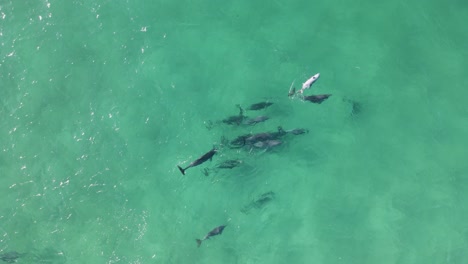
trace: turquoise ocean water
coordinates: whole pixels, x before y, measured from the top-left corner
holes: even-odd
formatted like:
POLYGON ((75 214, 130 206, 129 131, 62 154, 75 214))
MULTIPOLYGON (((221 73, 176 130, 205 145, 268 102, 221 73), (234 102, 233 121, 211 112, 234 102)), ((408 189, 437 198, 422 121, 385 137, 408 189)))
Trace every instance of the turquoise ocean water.
POLYGON ((403 263, 468 263, 468 150, 468 80, 466 76, 468 65, 467 1, 269 1, 114 1, 0 0, 0 254, 14 251, 21 253, 16 263, 403 263), (233 139, 242 134, 275 131, 279 125, 285 129, 306 128, 310 133, 285 137, 281 145, 269 150, 229 149, 222 138, 233 139), (266 100, 274 104, 262 111, 246 111, 247 116, 266 115, 271 119, 254 126, 227 126, 218 121, 238 113, 236 103, 244 107, 266 100), (333 94, 320 105, 287 98, 287 94, 292 82, 298 89, 303 81, 320 71, 321 77, 306 94, 333 94), (212 161, 191 169, 183 176, 175 165, 185 166, 215 146, 220 149, 212 161), (202 171, 230 158, 242 160, 241 167, 210 172, 206 177, 202 171), (222 235, 207 240, 197 249, 196 241, 218 225, 227 225, 222 235), (270 200, 260 198, 273 193, 270 200))

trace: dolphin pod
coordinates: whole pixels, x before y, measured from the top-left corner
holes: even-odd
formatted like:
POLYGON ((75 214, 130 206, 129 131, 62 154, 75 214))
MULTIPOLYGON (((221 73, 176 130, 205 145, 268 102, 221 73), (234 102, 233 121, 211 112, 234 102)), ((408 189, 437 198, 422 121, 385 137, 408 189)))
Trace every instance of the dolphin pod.
MULTIPOLYGON (((285 130, 279 125, 276 130, 256 133, 251 132, 240 135, 230 141, 222 137, 221 146, 226 146, 231 149, 242 148, 250 150, 255 149, 263 149, 267 150, 283 144, 283 141, 290 137, 287 135, 300 135, 310 132, 305 128, 298 128, 285 130)), ((331 96, 331 94, 327 94, 305 95, 304 92, 309 89, 317 82, 320 77, 320 73, 316 73, 302 83, 301 89, 296 91, 293 81, 289 89, 288 96, 317 104, 321 104, 331 96)), ((268 116, 262 115, 251 118, 244 114, 244 110, 240 105, 236 105, 239 110, 239 114, 228 117, 217 122, 241 127, 249 125, 255 125, 270 119, 268 116)), ((269 191, 260 195, 241 209, 241 212, 248 214, 251 210, 264 208, 266 205, 274 201, 276 195, 273 191, 269 191)), ((198 166, 213 158, 214 155, 218 152, 218 148, 213 148, 192 162, 186 167, 176 166, 184 176, 189 168, 198 166)), ((244 161, 237 159, 227 159, 211 168, 205 168, 204 173, 207 177, 210 171, 216 172, 221 169, 231 169, 241 165, 244 161)), ((211 230, 202 239, 196 239, 197 246, 200 247, 203 241, 215 236, 221 235, 227 225, 220 225, 211 230)), ((265 101, 253 104, 245 108, 247 111, 256 111, 268 108, 274 103, 265 101)), ((352 102, 353 113, 360 112, 360 104, 352 102)), ((6 256, 6 260, 14 260, 16 255, 6 256)), ((210 120, 207 127, 211 129, 212 123, 210 120)))

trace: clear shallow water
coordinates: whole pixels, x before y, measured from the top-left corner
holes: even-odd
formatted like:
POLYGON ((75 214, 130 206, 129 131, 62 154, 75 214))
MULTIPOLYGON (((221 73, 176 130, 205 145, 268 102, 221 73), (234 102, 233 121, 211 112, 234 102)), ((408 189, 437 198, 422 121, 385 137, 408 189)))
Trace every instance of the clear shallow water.
POLYGON ((246 1, 230 3, 154 1, 122 2, 38 2, 0 1, 0 92, 0 201, 0 250, 27 253, 17 261, 24 263, 406 263, 466 263, 468 232, 466 141, 467 130, 466 79, 468 33, 464 26, 468 11, 466 3, 375 2, 347 3, 342 1, 314 3, 296 1, 288 4, 276 0, 269 4, 246 1), (283 145, 269 152, 246 152, 222 148, 212 162, 189 170, 183 177, 175 165, 187 165, 226 137, 231 139, 248 132, 274 131, 279 124, 286 129, 304 127, 311 133, 288 138, 283 145), (275 103, 263 113, 272 119, 250 128, 216 125, 210 130, 205 125, 238 113, 235 104, 247 105, 265 100, 275 103), (322 76, 308 93, 332 93, 332 97, 319 106, 287 99, 286 94, 293 80, 297 86, 316 71, 322 76), (202 170, 224 159, 242 159, 244 166, 204 176, 202 170), (273 191, 276 198, 262 208, 244 213, 240 210, 262 194, 273 191), (220 224, 228 224, 222 235, 206 241, 197 249, 195 241, 220 224), (353 114, 349 99, 360 103, 360 113, 353 114))

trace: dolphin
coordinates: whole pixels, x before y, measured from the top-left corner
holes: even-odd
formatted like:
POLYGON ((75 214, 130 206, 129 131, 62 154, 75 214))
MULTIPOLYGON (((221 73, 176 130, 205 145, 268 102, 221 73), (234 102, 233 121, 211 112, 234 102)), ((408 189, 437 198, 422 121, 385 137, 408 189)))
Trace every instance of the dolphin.
POLYGON ((305 90, 311 87, 312 84, 316 81, 317 81, 320 76, 320 73, 318 73, 314 75, 304 82, 302 86, 302 89, 299 90, 298 93, 302 94, 304 90, 305 90))
POLYGON ((189 168, 197 166, 207 161, 208 160, 212 160, 212 158, 216 153, 217 151, 214 147, 213 149, 203 155, 202 156, 191 163, 185 168, 183 168, 179 166, 177 166, 183 175, 185 175, 185 170, 187 170, 189 168))
POLYGON ((299 128, 288 130, 284 130, 281 126, 277 126, 277 131, 273 132, 265 132, 254 134, 251 133, 242 135, 227 143, 230 148, 242 148, 246 146, 251 146, 259 148, 269 147, 273 147, 281 144, 282 143, 279 139, 289 134, 297 135, 304 134, 309 132, 307 129, 299 128))
POLYGON ((259 103, 253 104, 246 109, 251 110, 260 110, 268 107, 272 105, 274 103, 270 102, 261 102, 259 103))
POLYGON ((248 134, 241 135, 236 138, 232 140, 227 142, 228 146, 231 148, 240 148, 244 147, 246 143, 246 139, 252 136, 253 134, 250 133, 248 134))
POLYGON ((199 247, 203 241, 210 238, 210 237, 222 234, 223 231, 226 226, 227 225, 223 225, 219 226, 210 231, 203 239, 196 239, 197 245, 199 247))
POLYGON ((242 208, 241 211, 242 212, 246 214, 250 212, 251 210, 256 209, 261 209, 269 203, 274 200, 276 195, 275 194, 273 191, 269 191, 269 192, 264 193, 255 199, 247 205, 242 208))
POLYGON ((305 96, 302 98, 306 101, 311 101, 309 102, 320 104, 331 96, 331 94, 323 94, 321 95, 317 95, 305 96))
POLYGON ((243 122, 242 121, 247 117, 243 115, 243 110, 240 105, 236 105, 239 109, 239 115, 234 116, 230 116, 225 119, 222 120, 223 123, 230 125, 239 125, 243 122))
MULTIPOLYGON (((280 126, 279 125, 277 132, 265 132, 254 134, 247 134, 239 136, 235 139, 233 140, 229 143, 232 149, 233 148, 238 148, 242 147, 246 145, 253 145, 258 142, 261 142, 270 140, 274 140, 278 139, 283 136, 286 135, 287 131, 286 131, 280 126)), ((263 143, 258 143, 261 144, 263 143)))
POLYGON ((206 175, 204 176, 208 176, 211 170, 212 171, 216 172, 220 169, 231 169, 241 165, 243 161, 241 160, 226 160, 222 162, 217 164, 214 168, 205 168, 203 172, 206 175))
POLYGON ((0 254, 0 259, 8 263, 13 263, 17 262, 17 259, 21 257, 27 253, 19 253, 15 251, 11 251, 9 252, 8 252, 0 254))
POLYGON ((227 160, 225 161, 220 163, 216 165, 216 168, 225 169, 231 169, 240 165, 241 163, 242 165, 242 160, 227 160))
POLYGON ((282 141, 275 139, 273 140, 271 140, 259 141, 253 144, 252 145, 257 148, 271 149, 270 148, 283 144, 282 143, 282 141))
POLYGON ((275 135, 274 133, 265 132, 261 133, 255 134, 245 139, 246 141, 246 143, 253 144, 264 141, 276 139, 275 135))
POLYGON ((242 124, 247 125, 255 125, 255 124, 263 122, 269 119, 269 117, 265 116, 257 116, 259 117, 251 118, 247 119, 242 122, 242 124))
POLYGON ((294 135, 298 135, 310 132, 307 129, 299 128, 297 129, 286 130, 286 132, 294 135))
POLYGON ((361 103, 357 101, 350 99, 348 99, 344 98, 343 101, 348 103, 351 104, 352 108, 351 109, 351 115, 355 116, 356 115, 361 113, 362 107, 361 103))

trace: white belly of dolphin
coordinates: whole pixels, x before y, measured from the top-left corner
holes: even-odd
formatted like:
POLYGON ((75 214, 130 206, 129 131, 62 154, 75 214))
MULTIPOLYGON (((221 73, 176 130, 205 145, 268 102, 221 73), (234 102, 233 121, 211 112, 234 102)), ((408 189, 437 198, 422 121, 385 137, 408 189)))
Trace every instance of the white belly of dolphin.
POLYGON ((316 74, 311 77, 305 82, 303 83, 302 88, 299 92, 299 93, 303 93, 304 90, 310 88, 313 83, 320 77, 320 73, 318 73, 316 74))

